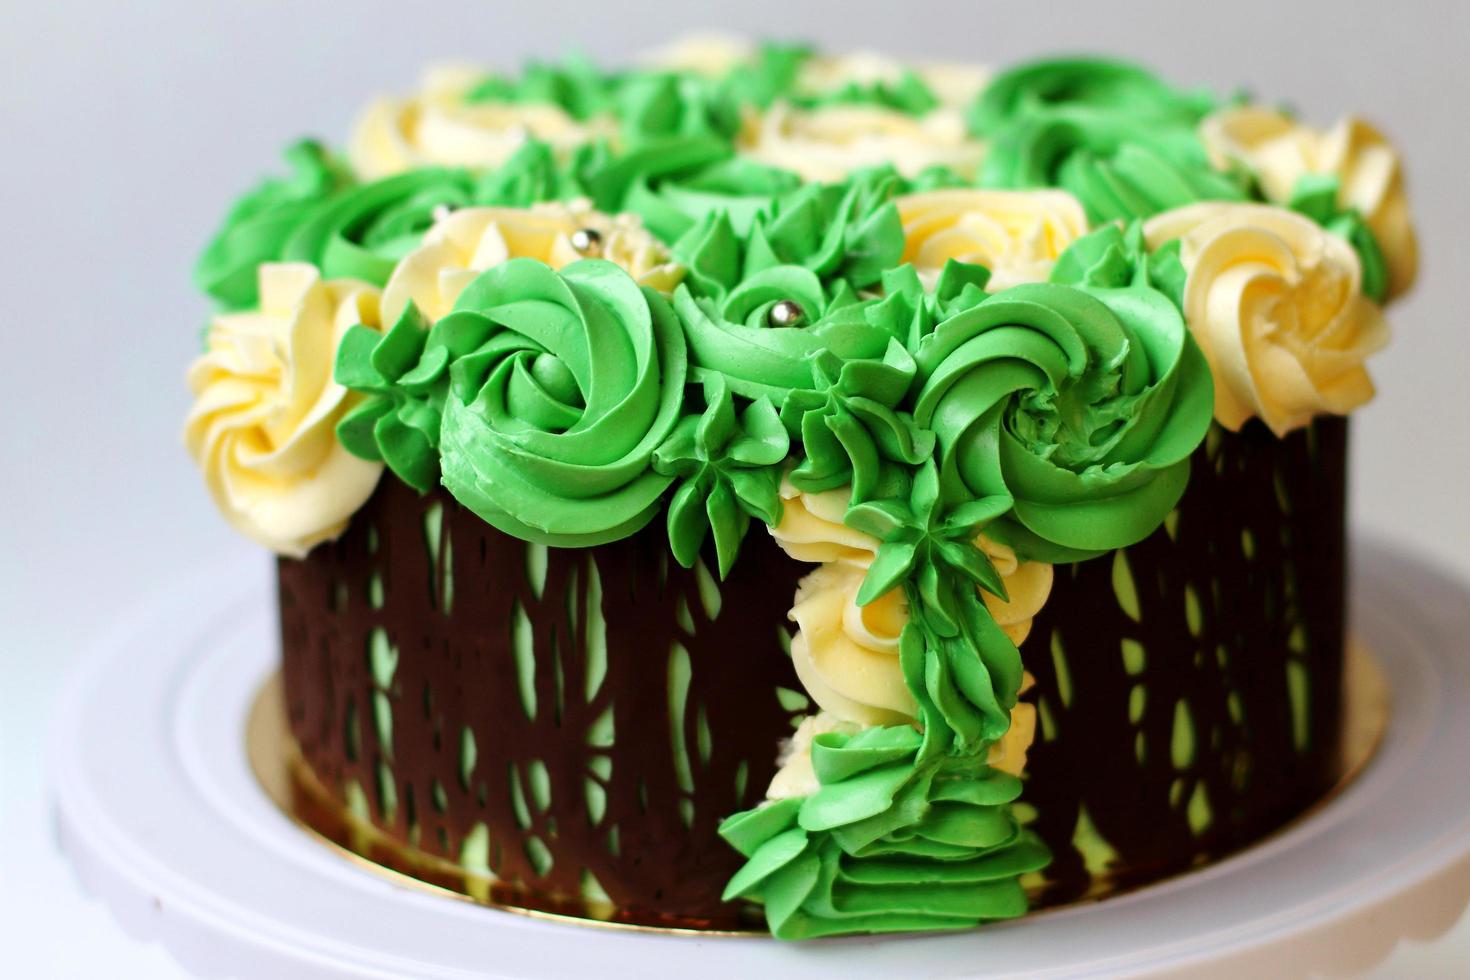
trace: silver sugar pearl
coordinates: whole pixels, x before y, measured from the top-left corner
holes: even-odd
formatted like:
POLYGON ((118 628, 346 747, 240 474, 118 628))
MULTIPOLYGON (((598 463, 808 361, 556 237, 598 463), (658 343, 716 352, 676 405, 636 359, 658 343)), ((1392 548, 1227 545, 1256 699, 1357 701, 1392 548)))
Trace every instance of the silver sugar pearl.
POLYGON ((599 254, 602 250, 603 240, 601 233, 594 228, 584 227, 574 231, 570 237, 570 242, 573 248, 580 254, 590 256, 599 254))
POLYGON ((768 321, 771 327, 793 327, 799 325, 805 318, 805 311, 799 303, 788 299, 784 299, 774 304, 768 314, 768 321))

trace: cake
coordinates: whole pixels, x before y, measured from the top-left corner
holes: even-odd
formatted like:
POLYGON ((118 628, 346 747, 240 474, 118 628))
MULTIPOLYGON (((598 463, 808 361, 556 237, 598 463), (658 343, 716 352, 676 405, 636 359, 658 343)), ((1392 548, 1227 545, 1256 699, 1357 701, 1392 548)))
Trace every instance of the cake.
POLYGON ((457 876, 493 904, 653 928, 766 931, 780 938, 964 928, 1135 887, 1204 865, 1271 835, 1323 799, 1343 774, 1346 417, 1374 395, 1365 360, 1388 340, 1384 308, 1414 281, 1416 250, 1397 153, 1379 130, 1351 116, 1324 130, 1250 98, 1175 87, 1139 66, 1103 58, 1040 59, 998 71, 706 39, 681 43, 622 71, 572 59, 505 74, 465 66, 432 70, 416 92, 370 103, 340 153, 310 139, 287 148, 285 169, 239 198, 202 254, 194 278, 215 306, 194 366, 185 440, 223 517, 278 555, 282 684, 302 791, 362 839, 416 856, 426 881, 457 876))

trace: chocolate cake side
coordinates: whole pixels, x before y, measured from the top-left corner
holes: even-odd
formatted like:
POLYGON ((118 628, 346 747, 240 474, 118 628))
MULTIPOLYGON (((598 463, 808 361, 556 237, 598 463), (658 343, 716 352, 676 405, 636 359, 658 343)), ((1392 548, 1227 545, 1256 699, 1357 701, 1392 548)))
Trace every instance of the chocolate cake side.
MULTIPOLYGON (((501 534, 440 491, 421 497, 388 475, 342 538, 279 566, 282 649, 290 723, 305 760, 338 802, 407 844, 501 878, 520 905, 576 913, 586 901, 611 903, 616 920, 647 925, 725 928, 741 925, 741 909, 718 898, 742 859, 715 833, 721 818, 759 803, 774 770, 778 744, 808 707, 785 652, 795 583, 813 567, 791 560, 755 527, 727 580, 672 562, 661 520, 624 541, 582 550, 544 548, 501 534)), ((1022 800, 1054 854, 1039 904, 1052 904, 1150 881, 1227 854, 1271 832, 1318 800, 1337 778, 1344 638, 1346 421, 1326 418, 1279 441, 1256 422, 1235 435, 1216 428, 1194 459, 1190 486, 1175 515, 1150 538, 1120 553, 1057 569, 1053 591, 1022 648, 1040 718, 1022 800)))

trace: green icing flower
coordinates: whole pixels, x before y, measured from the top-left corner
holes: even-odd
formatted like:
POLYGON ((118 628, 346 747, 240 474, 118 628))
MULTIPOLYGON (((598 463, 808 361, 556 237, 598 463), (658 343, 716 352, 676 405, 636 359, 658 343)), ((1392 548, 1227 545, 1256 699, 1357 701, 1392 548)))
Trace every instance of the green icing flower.
POLYGON ((709 221, 720 212, 724 214, 735 236, 748 237, 758 216, 773 212, 777 199, 799 188, 802 182, 796 174, 745 158, 735 157, 706 166, 686 175, 658 180, 640 179, 632 183, 623 203, 623 210, 639 215, 652 232, 666 242, 676 242, 696 226, 709 221))
POLYGON ((679 419, 686 369, 685 344, 677 319, 661 295, 638 286, 621 268, 603 260, 584 260, 556 272, 534 259, 513 259, 487 270, 463 291, 453 312, 438 323, 467 351, 450 365, 450 392, 445 401, 440 444, 443 483, 458 500, 495 527, 520 538, 556 546, 588 546, 622 538, 641 528, 656 514, 660 497, 674 479, 652 470, 653 453, 669 436, 679 419))
POLYGON ((1007 599, 1002 577, 974 541, 979 532, 1013 507, 1013 499, 1002 493, 949 505, 942 500, 937 467, 929 459, 917 470, 907 494, 857 504, 850 508, 844 522, 876 537, 882 542, 858 592, 857 603, 867 605, 895 587, 904 587, 909 600, 910 622, 901 635, 900 652, 906 680, 918 700, 927 731, 937 739, 947 731, 959 750, 976 753, 1005 734, 1022 678, 1020 654, 978 597, 977 588, 1007 599))
POLYGON ((315 212, 352 181, 343 167, 318 143, 306 139, 287 148, 284 155, 289 168, 288 176, 267 178, 235 203, 199 258, 193 271, 196 285, 226 309, 244 309, 257 303, 257 268, 261 263, 278 259, 286 242, 315 212))
POLYGON ((724 897, 753 899, 762 902, 772 934, 786 940, 837 934, 969 928, 986 921, 1017 917, 1027 912, 1027 898, 1018 878, 1047 865, 1050 853, 1035 835, 1019 826, 1009 805, 1020 794, 1021 781, 970 760, 926 751, 925 736, 909 727, 875 727, 851 736, 827 734, 815 738, 811 756, 821 788, 809 797, 784 800, 728 818, 719 831, 748 861, 728 884, 724 897))
MULTIPOLYGON (((828 349, 844 358, 881 357, 890 337, 868 323, 863 312, 864 302, 844 284, 829 292, 814 272, 799 266, 777 265, 749 276, 720 300, 697 297, 686 284, 678 287, 672 300, 688 342, 691 377, 697 381, 719 374, 734 393, 749 398, 766 397, 780 409, 791 391, 817 387, 811 356, 828 349), (795 303, 802 313, 802 321, 795 326, 773 325, 773 315, 782 303, 795 303)), ((701 271, 708 276, 709 265, 701 271)))
POLYGON ((1118 60, 1081 57, 1040 59, 1018 65, 993 77, 969 113, 970 128, 979 136, 993 138, 1019 121, 1054 110, 1086 108, 1132 116, 1136 119, 1192 125, 1217 106, 1217 98, 1206 92, 1180 92, 1140 65, 1118 60))
POLYGON ((474 197, 474 182, 467 171, 441 168, 424 168, 357 186, 335 196, 295 229, 280 251, 281 260, 309 262, 318 266, 326 278, 355 278, 378 285, 385 283, 398 259, 417 246, 438 212, 470 205, 474 197))
POLYGON ((877 80, 866 82, 850 81, 838 88, 815 95, 795 95, 789 99, 793 103, 806 109, 830 105, 874 105, 921 117, 939 106, 940 101, 918 75, 906 69, 895 81, 877 80))
POLYGON ((1050 282, 1114 289, 1128 287, 1152 288, 1164 294, 1182 311, 1183 293, 1187 275, 1180 258, 1180 243, 1176 240, 1151 253, 1147 250, 1141 223, 1135 221, 1124 227, 1114 224, 1106 225, 1073 242, 1053 266, 1050 282))
POLYGON ((899 409, 916 373, 913 358, 896 338, 890 338, 882 359, 844 360, 829 350, 819 350, 810 362, 816 387, 791 391, 783 404, 781 417, 789 431, 800 436, 804 458, 792 471, 789 478, 799 490, 820 492, 851 484, 854 504, 871 499, 877 492, 885 470, 910 468, 929 459, 934 447, 934 435, 917 427, 910 414, 899 409))
POLYGON ((884 272, 899 263, 903 255, 904 233, 893 198, 906 188, 902 178, 887 167, 859 172, 842 184, 805 184, 750 214, 749 231, 740 231, 725 211, 710 211, 671 246, 674 256, 690 268, 689 280, 705 296, 722 297, 756 273, 780 265, 798 266, 814 273, 824 284, 839 280, 858 290, 878 284, 884 272))
POLYGON ((335 380, 349 389, 369 396, 340 421, 336 433, 346 449, 363 459, 383 461, 401 480, 424 494, 440 483, 439 446, 443 409, 449 386, 449 367, 456 359, 472 352, 483 342, 483 334, 469 318, 444 317, 431 328, 412 303, 385 334, 357 324, 344 336, 337 355, 335 380))
POLYGON ((1015 509, 987 533, 1032 559, 1065 563, 1134 543, 1151 533, 1178 501, 1188 477, 1188 457, 1202 441, 1212 414, 1213 389, 1209 369, 1174 304, 1152 288, 1071 287, 1058 284, 1026 284, 998 293, 938 324, 917 348, 918 386, 914 409, 916 422, 937 432, 944 498, 958 502, 1009 494, 1015 509))
POLYGON ((685 416, 653 455, 654 471, 680 480, 668 506, 668 534, 673 555, 684 567, 692 567, 708 529, 713 532, 719 571, 722 579, 732 566, 752 516, 772 526, 780 522, 779 467, 789 452, 790 440, 772 404, 765 398, 754 399, 738 415, 729 389, 720 375, 711 375, 704 383, 705 410, 702 414, 685 416))
POLYGON ((993 141, 979 175, 980 186, 1014 189, 1060 187, 1077 196, 1094 222, 1140 218, 1202 199, 1243 200, 1246 192, 1237 177, 1214 171, 1195 129, 1200 119, 1218 104, 1209 94, 1178 92, 1140 67, 1110 60, 1065 59, 1034 62, 1003 73, 986 88, 969 115, 972 131, 993 141))
POLYGON ((619 76, 606 72, 585 57, 571 56, 559 63, 529 62, 518 77, 495 75, 487 76, 465 94, 464 101, 471 104, 499 102, 548 104, 560 108, 573 118, 580 121, 610 110, 620 82, 619 76))

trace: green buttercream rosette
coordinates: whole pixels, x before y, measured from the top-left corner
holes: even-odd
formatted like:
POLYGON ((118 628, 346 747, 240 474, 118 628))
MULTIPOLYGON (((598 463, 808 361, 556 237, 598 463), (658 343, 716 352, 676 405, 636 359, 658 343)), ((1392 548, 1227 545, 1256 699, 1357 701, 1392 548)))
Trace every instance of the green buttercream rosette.
POLYGON ((1212 416, 1213 389, 1209 369, 1172 301, 1155 289, 1026 284, 998 293, 938 324, 915 351, 919 377, 914 409, 916 422, 937 432, 943 489, 947 500, 964 501, 1009 494, 1015 508, 987 532, 1030 559, 1072 562, 1138 541, 1156 529, 1181 496, 1188 477, 1188 458, 1202 441, 1212 416))
POLYGON ((811 756, 820 787, 812 796, 775 802, 725 820, 719 832, 748 859, 726 888, 725 899, 748 898, 762 902, 772 934, 787 940, 857 932, 887 932, 968 928, 986 921, 1023 916, 1029 904, 1019 876, 1046 866, 1050 854, 1037 837, 1019 825, 1009 805, 1020 794, 1021 781, 967 759, 925 754, 925 736, 908 727, 877 727, 853 735, 827 734, 815 738, 811 756))
POLYGON ((971 130, 992 142, 979 175, 980 186, 1017 189, 1055 187, 1066 189, 1081 201, 1093 222, 1139 218, 1200 200, 1243 200, 1247 196, 1240 180, 1212 169, 1196 130, 1199 120, 1219 103, 1212 95, 1177 91, 1139 66, 1099 59, 1064 59, 1033 62, 1002 73, 987 87, 970 111, 971 130))
POLYGON ((792 390, 814 389, 818 384, 811 357, 824 349, 851 358, 881 357, 889 337, 867 322, 863 310, 865 302, 843 283, 829 292, 815 273, 798 266, 772 266, 745 279, 721 300, 697 297, 688 285, 681 285, 672 299, 688 341, 691 377, 699 381, 718 374, 733 392, 748 398, 768 398, 779 410, 792 390), (775 326, 772 322, 773 311, 781 303, 795 303, 803 313, 803 321, 793 326, 775 326))
POLYGON ((602 260, 581 260, 557 272, 532 259, 512 259, 485 272, 464 290, 453 311, 436 325, 469 351, 452 362, 439 444, 443 483, 458 500, 496 528, 523 539, 561 547, 588 546, 627 537, 651 520, 674 477, 652 469, 653 452, 669 437, 680 417, 686 369, 685 343, 674 313, 660 294, 640 287, 621 268, 602 260))
POLYGON ((290 170, 286 176, 267 178, 235 203, 197 261, 194 271, 194 284, 228 310, 253 307, 257 301, 257 269, 261 263, 278 260, 286 243, 301 225, 352 181, 345 168, 315 141, 304 140, 289 146, 283 154, 290 170))
POLYGON ((771 214, 780 198, 798 189, 802 182, 796 174, 748 159, 736 157, 718 162, 679 177, 657 180, 641 179, 633 183, 623 203, 623 209, 639 215, 648 229, 666 242, 676 242, 696 226, 709 221, 715 215, 723 213, 735 236, 749 236, 758 216, 771 214))
POLYGON ((798 266, 812 272, 824 285, 840 281, 857 290, 878 285, 885 271, 898 264, 903 254, 904 232, 893 199, 909 186, 891 168, 875 168, 858 173, 842 184, 806 184, 772 199, 768 205, 743 212, 738 223, 727 208, 705 210, 672 247, 673 255, 689 268, 689 283, 704 296, 722 297, 757 273, 780 265, 798 266))
POLYGON ((319 208, 293 232, 280 251, 282 261, 307 261, 320 267, 325 278, 354 278, 378 285, 385 284, 398 261, 421 244, 426 231, 448 211, 470 206, 527 207, 543 201, 568 199, 587 193, 580 171, 598 167, 598 150, 586 147, 565 166, 558 164, 548 146, 532 139, 496 170, 476 173, 460 168, 429 167, 416 169, 347 189, 319 208))

